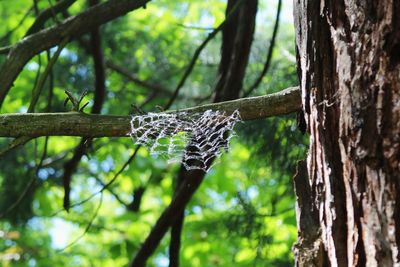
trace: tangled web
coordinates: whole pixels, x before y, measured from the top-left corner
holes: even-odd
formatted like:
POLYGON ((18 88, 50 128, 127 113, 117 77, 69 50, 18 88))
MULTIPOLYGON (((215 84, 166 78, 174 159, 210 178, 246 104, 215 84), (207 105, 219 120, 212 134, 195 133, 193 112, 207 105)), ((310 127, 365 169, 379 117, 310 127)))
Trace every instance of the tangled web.
POLYGON ((151 155, 159 155, 167 157, 169 162, 175 162, 180 160, 187 170, 191 170, 198 169, 206 171, 210 168, 214 158, 217 158, 223 151, 229 149, 229 141, 234 135, 233 128, 236 122, 240 121, 240 116, 237 110, 230 115, 226 115, 225 112, 208 110, 203 113, 190 114, 185 112, 169 113, 150 113, 143 115, 133 116, 131 122, 131 136, 137 144, 149 147, 151 155))

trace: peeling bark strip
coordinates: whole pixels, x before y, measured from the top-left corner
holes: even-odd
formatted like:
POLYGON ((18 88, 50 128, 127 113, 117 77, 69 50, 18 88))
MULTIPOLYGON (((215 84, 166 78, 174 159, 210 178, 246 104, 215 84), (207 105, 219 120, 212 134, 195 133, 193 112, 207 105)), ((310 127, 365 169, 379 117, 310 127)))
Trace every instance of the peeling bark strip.
MULTIPOLYGON (((131 116, 98 115, 73 112, 68 112, 64 113, 34 113, 12 114, 0 114, 0 137, 11 137, 28 136, 32 137, 45 136, 73 136, 96 137, 118 137, 129 136, 131 116)), ((243 121, 273 116, 286 114, 297 111, 301 108, 300 95, 298 87, 292 87, 273 94, 257 97, 253 97, 211 104, 180 110, 179 111, 191 113, 203 112, 207 110, 222 110, 229 114, 238 109, 241 115, 243 121)))
MULTIPOLYGON (((319 235, 305 235, 301 226, 305 225, 304 217, 299 218, 299 240, 295 247, 296 266, 400 266, 400 103, 400 15, 400 1, 329 1, 295 0, 294 9, 299 76, 301 83, 302 103, 310 138, 308 165, 309 183, 311 187, 306 196, 296 195, 304 201, 312 203, 313 214, 318 214, 319 235), (318 253, 304 253, 296 248, 318 243, 322 239, 322 256, 318 253)), ((303 209, 311 207, 299 205, 301 214, 308 213, 303 209)), ((305 192, 299 185, 295 184, 297 192, 305 192)))

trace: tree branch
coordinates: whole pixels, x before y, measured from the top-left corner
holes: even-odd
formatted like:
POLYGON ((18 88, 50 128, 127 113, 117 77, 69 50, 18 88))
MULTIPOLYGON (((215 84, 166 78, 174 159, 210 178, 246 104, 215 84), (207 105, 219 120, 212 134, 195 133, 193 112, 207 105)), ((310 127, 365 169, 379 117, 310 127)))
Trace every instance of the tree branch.
POLYGON ((106 66, 107 67, 120 74, 124 76, 134 83, 145 88, 147 88, 157 93, 161 93, 165 95, 171 95, 172 93, 169 89, 157 84, 141 80, 125 68, 116 64, 110 60, 107 60, 105 64, 106 66))
POLYGON ((70 7, 77 0, 64 0, 57 2, 54 6, 50 6, 50 7, 42 11, 37 17, 35 21, 28 30, 25 36, 27 36, 37 32, 43 28, 45 24, 48 19, 54 16, 58 13, 63 11, 70 7))
POLYGON ((230 11, 225 20, 216 28, 211 32, 209 33, 207 37, 195 51, 191 60, 183 75, 174 91, 172 96, 170 100, 166 105, 166 109, 169 109, 177 97, 181 88, 182 88, 193 69, 197 61, 197 60, 201 53, 208 43, 210 41, 218 34, 218 32, 222 30, 231 19, 235 17, 237 11, 238 11, 239 7, 243 2, 243 0, 239 0, 235 5, 230 11))
MULTIPOLYGON (((255 26, 255 19, 257 11, 257 0, 250 0, 243 3, 238 10, 238 15, 228 23, 222 30, 222 35, 223 41, 221 54, 229 58, 229 64, 225 64, 221 59, 219 70, 219 75, 227 74, 224 80, 219 80, 214 90, 216 94, 213 102, 218 102, 236 99, 238 98, 247 65, 250 48, 252 43, 255 26)), ((180 213, 176 215, 177 218, 171 226, 171 236, 169 250, 169 267, 179 267, 180 263, 179 260, 181 241, 181 236, 185 218, 183 209, 180 213)), ((194 178, 192 173, 187 171, 182 165, 181 170, 178 175, 177 184, 178 190, 182 182, 188 179, 203 179, 206 173, 202 172, 198 172, 194 178)), ((228 0, 226 11, 227 21, 236 8, 242 2, 234 0, 228 0)), ((210 160, 208 166, 212 164, 213 159, 210 160)))
MULTIPOLYGON (((77 112, 68 112, 64 113, 34 113, 30 114, 26 113, 21 114, 17 113, 5 114, 0 114, 0 137, 14 137, 25 136, 29 137, 50 136, 74 136, 97 137, 124 137, 128 136, 131 128, 130 122, 131 116, 100 115, 96 114, 88 114, 77 112)), ((216 103, 179 110, 180 112, 195 113, 203 112, 207 110, 216 110, 225 111, 228 116, 237 109, 240 113, 243 121, 263 118, 291 113, 301 109, 301 99, 300 92, 298 87, 291 87, 276 93, 263 96, 246 98, 230 101, 216 103)), ((171 113, 177 111, 168 111, 171 113)))
POLYGON ((164 211, 158 220, 145 241, 142 245, 141 248, 135 256, 129 266, 136 267, 140 267, 145 266, 145 263, 149 256, 154 252, 165 233, 173 222, 177 219, 177 215, 182 212, 194 193, 200 185, 205 175, 196 174, 201 170, 193 170, 189 172, 193 175, 191 177, 183 182, 170 204, 164 211))
POLYGON ((45 83, 45 82, 47 78, 50 74, 54 65, 58 59, 60 54, 68 42, 68 40, 66 37, 61 43, 54 54, 50 59, 44 71, 39 77, 37 82, 32 92, 32 96, 30 104, 28 108, 28 113, 30 113, 34 112, 34 110, 45 83))
POLYGON ((248 90, 244 92, 243 97, 248 97, 259 85, 262 81, 270 66, 271 61, 272 59, 272 55, 274 50, 276 37, 278 32, 280 17, 282 2, 282 0, 278 0, 278 4, 276 16, 273 32, 270 43, 266 60, 262 71, 258 77, 248 90))
POLYGON ((74 38, 88 32, 93 28, 108 22, 131 11, 145 6, 150 0, 111 0, 104 3, 92 7, 75 16, 69 18, 65 20, 58 25, 48 28, 26 37, 15 44, 11 49, 6 60, 0 69, 0 107, 17 76, 28 61, 35 55, 47 49, 57 45, 66 37, 74 38))

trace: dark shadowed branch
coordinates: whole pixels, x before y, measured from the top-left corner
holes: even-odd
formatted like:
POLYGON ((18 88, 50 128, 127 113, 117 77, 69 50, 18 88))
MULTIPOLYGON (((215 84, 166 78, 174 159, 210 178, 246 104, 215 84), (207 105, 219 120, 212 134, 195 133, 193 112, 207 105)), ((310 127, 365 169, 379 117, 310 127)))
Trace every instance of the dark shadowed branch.
POLYGON ((25 36, 27 36, 37 32, 42 29, 47 21, 59 13, 64 11, 73 4, 77 0, 62 0, 53 5, 39 13, 35 21, 28 30, 25 36))
MULTIPOLYGON (((227 23, 222 30, 222 38, 223 40, 221 49, 222 57, 219 67, 219 77, 224 79, 219 79, 214 89, 215 93, 214 102, 226 101, 238 98, 241 90, 245 71, 247 64, 254 33, 255 25, 255 19, 257 11, 257 0, 251 0, 244 3, 238 9, 237 16, 229 20, 232 15, 240 3, 233 0, 229 0, 226 9, 227 19, 227 23)), ((170 258, 169 267, 179 267, 180 262, 179 260, 181 241, 181 235, 184 224, 184 208, 177 216, 171 227, 171 237, 169 249, 169 256, 170 258)), ((185 180, 192 179, 197 179, 201 180, 205 177, 205 172, 197 172, 195 177, 182 166, 177 178, 177 189, 185 180)), ((213 158, 208 164, 212 164, 213 158)))
POLYGON ((282 2, 282 0, 278 0, 278 4, 276 16, 275 23, 270 43, 267 55, 266 61, 265 63, 262 71, 258 77, 255 81, 249 88, 249 89, 244 92, 243 97, 247 97, 248 96, 259 86, 261 82, 268 70, 270 66, 271 61, 273 52, 274 50, 275 42, 279 26, 280 17, 282 2))
MULTIPOLYGON (((141 146, 137 146, 129 158, 122 166, 119 170, 119 171, 115 173, 112 179, 106 183, 104 185, 100 190, 92 194, 88 197, 80 201, 74 203, 70 205, 70 208, 76 207, 84 204, 89 201, 94 197, 99 194, 100 194, 106 190, 116 181, 119 176, 133 160, 136 156, 141 146)), ((61 210, 56 211, 51 217, 58 215, 61 212, 65 211, 65 209, 61 209, 61 210)))
POLYGON ((209 33, 207 37, 196 50, 183 75, 177 86, 174 91, 172 96, 169 102, 166 104, 165 109, 169 109, 177 97, 181 88, 182 88, 193 69, 199 56, 208 43, 210 41, 222 30, 229 21, 235 17, 239 7, 243 2, 243 0, 239 1, 237 1, 237 2, 229 12, 225 20, 216 28, 211 32, 209 33))
MULTIPOLYGON (((105 70, 103 53, 101 45, 101 39, 100 32, 98 28, 92 30, 90 36, 90 40, 91 52, 93 60, 93 65, 95 76, 95 88, 93 105, 91 111, 92 114, 100 114, 104 101, 106 93, 105 76, 105 70)), ((83 155, 87 152, 91 145, 92 141, 90 138, 82 138, 81 142, 77 146, 71 159, 67 161, 64 165, 64 172, 62 177, 64 188, 64 198, 63 205, 68 212, 70 204, 70 187, 72 176, 75 172, 83 155)), ((89 2, 90 6, 94 6, 98 4, 98 0, 90 0, 89 2)))
MULTIPOLYGON (((147 259, 153 254, 159 243, 170 227, 172 227, 171 233, 170 254, 170 267, 175 267, 179 266, 180 237, 183 225, 184 215, 184 210, 187 204, 200 185, 206 173, 202 171, 188 171, 181 165, 177 183, 177 189, 175 193, 174 198, 169 207, 165 210, 131 262, 130 266, 145 266, 147 259), (178 198, 181 201, 177 202, 178 198)), ((248 1, 239 10, 239 17, 241 18, 231 25, 234 29, 232 36, 232 40, 225 39, 230 41, 235 40, 231 55, 228 55, 232 57, 231 64, 220 68, 221 69, 228 68, 230 73, 224 83, 236 81, 242 82, 245 67, 246 67, 254 30, 255 22, 255 16, 257 8, 257 1, 248 1)), ((237 88, 237 92, 228 91, 220 92, 217 87, 217 94, 221 97, 215 99, 216 102, 229 99, 233 96, 238 97, 241 86, 237 86, 231 90, 237 88)), ((240 4, 229 0, 227 10, 228 18, 240 4)), ((179 89, 179 84, 177 90, 172 99, 176 96, 179 89)), ((182 78, 186 79, 185 74, 182 78)), ((171 106, 168 102, 167 107, 171 106)), ((229 29, 224 28, 225 31, 229 29)))
POLYGON ((191 171, 192 178, 185 180, 179 188, 170 204, 163 212, 152 229, 146 240, 145 240, 140 249, 133 259, 129 266, 134 267, 140 267, 145 266, 145 263, 149 256, 151 256, 157 247, 159 243, 172 224, 176 219, 178 214, 182 212, 194 193, 200 185, 203 179, 204 175, 199 175, 198 172, 204 172, 199 170, 191 171))

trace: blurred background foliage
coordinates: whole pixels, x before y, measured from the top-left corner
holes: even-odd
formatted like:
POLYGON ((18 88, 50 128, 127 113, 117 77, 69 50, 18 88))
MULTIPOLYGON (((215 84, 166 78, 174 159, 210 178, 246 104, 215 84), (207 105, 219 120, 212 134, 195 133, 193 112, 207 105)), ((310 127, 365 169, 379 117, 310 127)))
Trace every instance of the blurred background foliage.
MULTIPOLYGON (((164 159, 151 157, 145 148, 139 149, 137 156, 108 189, 98 193, 117 173, 136 149, 130 138, 103 138, 94 140, 93 145, 81 161, 72 181, 71 201, 73 205, 69 213, 62 210, 63 188, 61 178, 64 164, 80 140, 72 137, 51 137, 32 140, 24 146, 6 154, 0 162, 0 266, 125 266, 141 243, 162 211, 170 202, 179 165, 169 165, 164 159), (83 203, 78 203, 96 193, 94 197, 83 203)), ((292 182, 296 161, 305 157, 306 138, 296 129, 295 114, 287 116, 253 121, 239 124, 230 149, 208 173, 205 180, 187 208, 182 239, 181 266, 293 266, 291 248, 296 238, 296 230, 292 182)), ((194 52, 210 31, 224 20, 226 2, 219 0, 168 1, 160 0, 100 27, 105 60, 120 66, 141 80, 166 89, 156 94, 149 89, 138 85, 111 68, 107 68, 107 94, 102 113, 125 115, 132 113, 132 103, 147 111, 155 111, 167 102, 194 52)), ((69 43, 61 54, 39 100, 36 111, 67 111, 70 107, 64 107, 65 88, 77 95, 87 90, 88 94, 84 99, 92 105, 94 82, 92 59, 85 49, 88 37, 84 36, 80 40, 69 43)), ((261 95, 274 92, 298 84, 295 67, 294 35, 290 1, 283 1, 283 13, 271 65, 267 74, 252 95, 261 95)), ((208 45, 201 55, 192 74, 173 105, 174 109, 193 106, 210 102, 220 57, 221 36, 217 35, 208 45)), ((54 0, 39 0, 36 12, 30 0, 0 1, 0 46, 10 45, 21 39, 34 21, 36 13, 54 4, 54 0)), ((245 89, 250 86, 262 70, 273 28, 277 1, 263 1, 259 3, 256 32, 245 80, 245 89)), ((26 112, 37 75, 43 71, 48 61, 48 54, 44 52, 31 60, 20 75, 3 106, 3 112, 26 112)), ((168 238, 166 236, 149 262, 149 266, 168 266, 168 238)), ((75 2, 68 10, 68 15, 76 14, 87 8, 86 1, 75 2)), ((60 14, 45 25, 50 26, 63 19, 66 14, 60 14)), ((6 147, 10 140, 3 138, 0 142, 1 149, 6 147)), ((4 61, 5 55, 0 55, 0 63, 4 61)), ((51 49, 48 53, 53 54, 56 49, 51 49)))

